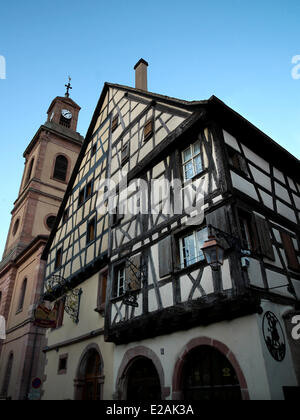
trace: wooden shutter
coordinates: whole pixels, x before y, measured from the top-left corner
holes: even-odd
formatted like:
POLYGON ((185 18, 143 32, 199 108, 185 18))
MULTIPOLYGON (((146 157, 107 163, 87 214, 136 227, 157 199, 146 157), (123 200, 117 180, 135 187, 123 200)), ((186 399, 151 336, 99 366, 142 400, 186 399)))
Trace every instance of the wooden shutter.
POLYGON ((129 157, 129 143, 126 143, 122 148, 121 155, 121 159, 122 165, 129 157))
POLYGON ((118 125, 118 119, 119 119, 118 115, 114 117, 112 121, 112 132, 113 132, 117 129, 118 125))
POLYGON ((241 171, 247 175, 248 175, 248 170, 246 162, 244 158, 240 155, 238 155, 239 166, 241 171))
POLYGON ((152 136, 153 132, 153 123, 152 119, 148 121, 147 121, 144 127, 144 139, 145 141, 149 139, 152 136))
POLYGON ((292 270, 299 271, 300 271, 300 267, 299 263, 294 246, 291 236, 287 233, 281 231, 280 233, 285 252, 286 257, 288 262, 288 268, 292 270))
MULTIPOLYGON (((206 215, 206 219, 207 225, 211 225, 216 228, 226 233, 231 233, 228 221, 227 211, 225 207, 221 207, 206 215)), ((229 248, 229 244, 228 243, 225 239, 219 238, 218 239, 218 240, 221 245, 224 249, 228 249, 229 248)), ((212 232, 214 233, 213 229, 212 232)))
POLYGON ((160 278, 164 277, 172 273, 173 269, 172 247, 171 236, 166 237, 166 238, 159 242, 158 246, 159 250, 159 274, 160 278))
POLYGON ((136 256, 130 258, 130 259, 126 264, 126 281, 128 286, 128 290, 131 291, 135 291, 140 289, 141 287, 141 254, 136 256))
POLYGON ((255 215, 255 220, 258 238, 259 244, 259 252, 264 256, 269 259, 274 261, 275 260, 275 256, 272 244, 272 242, 270 234, 270 229, 267 221, 259 216, 255 215))

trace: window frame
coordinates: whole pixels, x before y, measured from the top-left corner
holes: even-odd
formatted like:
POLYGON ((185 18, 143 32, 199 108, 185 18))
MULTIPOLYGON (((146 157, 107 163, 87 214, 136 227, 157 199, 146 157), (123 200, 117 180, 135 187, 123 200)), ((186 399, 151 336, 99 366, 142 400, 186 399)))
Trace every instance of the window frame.
POLYGON ((52 179, 59 182, 67 183, 69 166, 69 160, 66 156, 62 154, 59 154, 55 157, 53 170, 52 175, 52 179), (62 169, 60 169, 58 170, 57 166, 58 162, 57 162, 59 158, 63 158, 64 160, 64 164, 66 164, 66 166, 63 170, 64 170, 64 180, 62 177, 58 176, 57 175, 57 171, 62 172, 62 169))
POLYGON ((94 217, 88 221, 87 222, 87 239, 86 244, 89 245, 96 240, 96 217, 94 217), (93 237, 91 237, 91 232, 90 230, 93 226, 93 237))
POLYGON ((17 314, 22 312, 24 308, 25 299, 26 295, 28 280, 28 279, 29 278, 25 277, 22 283, 22 284, 20 292, 18 304, 16 314, 17 312, 17 314))
POLYGON ((183 176, 184 181, 186 182, 191 180, 203 173, 205 171, 204 166, 203 157, 200 140, 196 140, 196 141, 192 143, 186 148, 181 151, 182 170, 183 176), (193 172, 193 176, 188 178, 187 179, 186 172, 186 168, 185 170, 186 165, 191 162, 192 162, 193 172), (194 164, 195 159, 199 156, 200 156, 201 164, 201 170, 198 172, 196 172, 195 167, 195 162, 194 164), (191 156, 189 159, 185 160, 184 153, 189 150, 191 152, 191 156), (199 151, 198 153, 194 153, 194 147, 198 142, 199 144, 199 151))
POLYGON ((126 266, 125 261, 124 263, 117 265, 114 270, 114 280, 112 294, 113 294, 111 298, 114 299, 118 299, 124 296, 126 292, 126 266), (123 271, 123 275, 122 276, 120 275, 121 271, 123 271), (123 289, 122 293, 119 292, 123 289), (122 279, 122 284, 121 281, 121 277, 122 279))
POLYGON ((192 230, 189 231, 184 234, 180 235, 179 240, 179 251, 180 265, 180 269, 186 269, 198 263, 206 262, 205 261, 205 257, 202 251, 202 247, 207 239, 208 239, 208 228, 207 226, 203 226, 198 229, 192 230), (194 262, 187 264, 187 261, 191 261, 193 260, 189 260, 184 256, 185 250, 184 239, 189 237, 193 237, 193 243, 195 254, 194 262), (197 237, 199 232, 203 232, 201 231, 206 231, 206 236, 205 234, 206 239, 205 239, 202 244, 198 239, 197 237))

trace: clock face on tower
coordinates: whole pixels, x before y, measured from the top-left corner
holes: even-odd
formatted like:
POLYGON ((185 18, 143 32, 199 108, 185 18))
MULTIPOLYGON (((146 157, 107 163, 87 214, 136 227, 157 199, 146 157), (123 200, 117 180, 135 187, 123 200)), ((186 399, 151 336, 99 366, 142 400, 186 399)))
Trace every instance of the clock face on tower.
POLYGON ((61 113, 64 118, 70 120, 72 118, 72 114, 69 110, 63 109, 61 113))

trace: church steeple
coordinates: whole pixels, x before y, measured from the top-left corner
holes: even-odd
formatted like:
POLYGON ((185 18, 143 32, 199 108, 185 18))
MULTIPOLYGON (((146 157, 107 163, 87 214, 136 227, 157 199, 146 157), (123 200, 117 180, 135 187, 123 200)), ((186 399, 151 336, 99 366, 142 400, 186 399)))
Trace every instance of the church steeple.
POLYGON ((74 165, 83 142, 83 137, 76 132, 79 112, 81 108, 70 98, 66 97, 56 97, 52 102, 47 112, 48 116, 47 120, 38 130, 24 152, 25 168, 18 197, 14 204, 10 228, 4 253, 4 257, 10 255, 15 258, 37 235, 48 235, 56 215, 74 165))

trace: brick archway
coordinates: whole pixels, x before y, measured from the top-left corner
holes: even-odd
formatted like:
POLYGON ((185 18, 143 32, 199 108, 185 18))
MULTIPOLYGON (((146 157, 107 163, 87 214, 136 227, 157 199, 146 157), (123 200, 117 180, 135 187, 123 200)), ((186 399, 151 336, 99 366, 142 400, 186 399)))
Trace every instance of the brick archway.
POLYGON ((160 382, 161 390, 162 394, 161 397, 164 401, 170 394, 170 387, 165 387, 165 377, 163 368, 160 360, 156 354, 150 349, 142 346, 139 346, 134 348, 127 351, 124 356, 121 364, 119 368, 117 377, 116 382, 116 392, 114 395, 114 400, 125 400, 126 396, 127 374, 134 361, 141 357, 143 357, 151 360, 153 364, 156 369, 160 382))
POLYGON ((104 370, 104 364, 101 352, 98 345, 95 343, 91 343, 86 347, 81 355, 79 362, 77 367, 76 376, 74 380, 74 400, 82 400, 84 394, 85 376, 86 360, 90 352, 96 352, 100 358, 101 364, 101 376, 99 376, 98 381, 101 386, 100 391, 100 398, 103 399, 103 387, 105 378, 103 374, 104 370))
POLYGON ((172 389, 172 400, 182 400, 183 398, 182 388, 183 372, 185 360, 190 351, 198 347, 203 346, 210 346, 216 349, 224 355, 229 361, 235 370, 240 386, 243 400, 250 400, 249 393, 247 383, 245 377, 235 356, 229 348, 224 344, 217 340, 205 337, 200 337, 192 340, 184 347, 179 356, 176 362, 173 374, 172 389))

